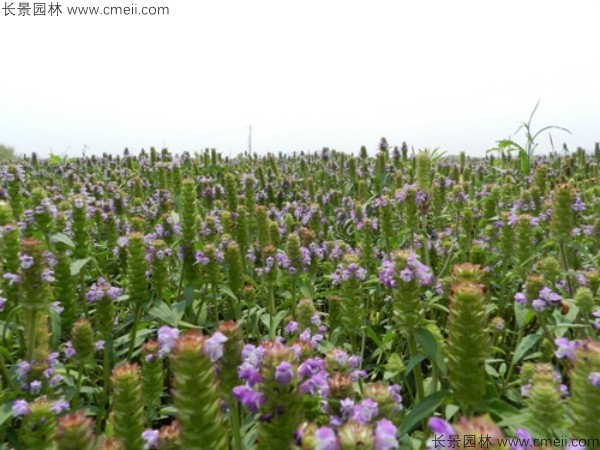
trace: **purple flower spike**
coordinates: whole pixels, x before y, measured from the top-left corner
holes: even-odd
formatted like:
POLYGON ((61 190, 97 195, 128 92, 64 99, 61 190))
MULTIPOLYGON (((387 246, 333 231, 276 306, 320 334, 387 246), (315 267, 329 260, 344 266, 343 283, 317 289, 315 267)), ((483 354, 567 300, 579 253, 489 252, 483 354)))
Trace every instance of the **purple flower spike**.
POLYGON ((591 372, 588 378, 588 379, 595 387, 600 388, 600 372, 591 372))
POLYGON ((166 326, 162 326, 158 331, 158 339, 160 346, 159 352, 160 356, 164 356, 170 352, 174 347, 177 340, 179 336, 179 329, 166 326))
POLYGON ((276 368, 275 379, 278 383, 284 386, 289 384, 293 378, 294 374, 293 373, 292 367, 290 363, 286 361, 282 361, 276 368))
POLYGON ((390 450, 395 449, 400 445, 396 437, 397 431, 396 427, 387 419, 382 419, 378 421, 376 426, 375 439, 375 450, 390 450))
POLYGON ((325 426, 320 428, 315 432, 316 442, 315 450, 339 450, 340 446, 337 437, 335 433, 331 428, 325 426))
POLYGON ((12 408, 12 412, 14 416, 20 416, 27 415, 31 412, 30 411, 29 405, 26 400, 17 400, 13 403, 12 408))
POLYGON ((220 332, 216 331, 210 338, 206 340, 204 346, 204 350, 205 354, 209 356, 212 362, 219 360, 223 354, 223 344, 227 341, 227 337, 220 332))
POLYGON ((159 434, 160 434, 158 430, 154 430, 150 429, 149 430, 145 430, 142 434, 142 438, 145 442, 145 444, 144 448, 147 449, 156 448, 158 445, 159 434))
POLYGON ((260 406, 266 402, 266 397, 262 394, 253 390, 250 386, 245 385, 234 387, 233 392, 234 395, 237 400, 250 411, 255 414, 258 413, 260 406))

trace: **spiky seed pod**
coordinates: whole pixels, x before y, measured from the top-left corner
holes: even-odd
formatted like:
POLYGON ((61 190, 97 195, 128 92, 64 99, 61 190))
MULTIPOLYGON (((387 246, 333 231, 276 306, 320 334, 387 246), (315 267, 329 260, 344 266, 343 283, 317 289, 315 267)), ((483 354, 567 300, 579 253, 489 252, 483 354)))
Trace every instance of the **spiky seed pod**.
POLYGON ((419 190, 427 194, 430 192, 431 184, 430 174, 431 168, 431 161, 427 152, 422 151, 418 153, 417 157, 417 161, 416 180, 419 190))
POLYGON ((479 285, 468 281, 453 284, 450 302, 450 309, 448 329, 449 336, 448 341, 448 377, 453 390, 455 399, 465 413, 469 414, 480 408, 485 388, 485 359, 490 345, 487 330, 483 288, 479 285))
POLYGON ((455 442, 474 442, 473 447, 478 448, 486 448, 498 450, 502 450, 506 449, 506 444, 502 445, 501 442, 504 436, 501 430, 494 422, 488 414, 471 418, 465 417, 461 417, 458 422, 453 427, 457 434, 455 436, 446 438, 445 442, 451 442, 449 439, 455 438, 455 442))
POLYGON ((392 260, 394 276, 396 287, 392 290, 393 306, 393 314, 396 322, 401 333, 408 335, 413 330, 419 328, 421 321, 420 311, 421 303, 419 296, 420 287, 419 282, 414 274, 409 281, 405 282, 401 277, 404 270, 409 270, 409 259, 413 258, 414 253, 402 250, 392 253, 392 260))
POLYGON ((302 398, 298 390, 297 358, 291 348, 270 341, 262 345, 266 347, 261 372, 264 381, 259 389, 267 401, 261 406, 260 411, 263 419, 259 424, 257 432, 258 438, 257 450, 286 449, 291 447, 295 431, 302 421, 302 398), (278 368, 283 363, 287 363, 290 371, 290 379, 283 386, 277 378, 278 368))
POLYGON ((274 221, 269 221, 269 235, 271 244, 275 246, 278 246, 280 241, 281 236, 278 223, 274 221))
POLYGON ((586 273, 586 281, 590 290, 594 296, 600 296, 600 270, 592 270, 586 273))
POLYGON ((186 178, 182 184, 181 209, 180 215, 181 217, 181 243, 183 255, 183 265, 184 277, 188 285, 193 284, 196 278, 196 273, 194 248, 194 244, 197 234, 197 212, 196 201, 195 184, 192 179, 186 178))
POLYGON ((164 299, 164 294, 168 281, 168 258, 167 251, 168 249, 166 243, 161 239, 152 242, 152 254, 151 271, 152 275, 151 280, 151 286, 154 292, 155 298, 162 300, 164 299))
POLYGON ((534 173, 534 180, 536 187, 538 187, 541 196, 545 196, 546 191, 547 179, 547 166, 543 165, 539 165, 536 169, 534 173))
POLYGON ((181 450, 184 448, 181 439, 181 431, 179 423, 175 419, 171 424, 160 427, 157 443, 157 450, 181 450))
POLYGON ((392 206, 390 200, 387 196, 383 196, 380 200, 381 200, 379 208, 379 214, 381 231, 385 241, 386 249, 389 252, 391 249, 391 243, 393 239, 392 209, 392 206))
POLYGON ((529 361, 523 363, 520 373, 520 380, 522 385, 528 384, 531 380, 535 372, 535 364, 529 361))
POLYGON ((581 343, 575 352, 575 361, 574 366, 571 372, 571 396, 569 402, 572 419, 570 430, 573 436, 580 438, 597 438, 598 434, 598 419, 600 416, 600 388, 593 381, 592 374, 596 374, 600 373, 600 343, 588 340, 581 343))
POLYGON ((299 330, 302 331, 306 330, 307 328, 312 330, 313 326, 311 322, 311 319, 317 312, 312 299, 308 298, 301 298, 296 309, 296 316, 295 318, 299 326, 299 330))
POLYGON ((3 227, 12 221, 12 211, 11 207, 9 203, 4 201, 0 201, 0 227, 3 227))
POLYGON ((8 168, 7 183, 7 187, 13 220, 15 222, 19 222, 23 214, 23 202, 22 185, 23 183, 21 178, 22 168, 16 165, 10 165, 8 168))
POLYGON ((383 418, 393 419, 398 412, 398 404, 394 399, 394 392, 388 384, 380 382, 364 384, 363 389, 363 398, 368 398, 374 400, 378 406, 378 412, 377 417, 378 419, 383 418))
POLYGON ((29 414, 25 415, 19 431, 20 439, 26 449, 31 450, 46 450, 52 447, 56 432, 56 418, 51 409, 52 405, 47 399, 40 397, 34 402, 29 404, 29 414))
POLYGON ((102 444, 98 447, 98 450, 126 450, 126 449, 125 445, 121 439, 115 438, 111 438, 107 439, 103 439, 102 444))
POLYGON ((574 300, 581 313, 585 316, 591 314, 595 306, 594 297, 590 288, 584 287, 579 287, 575 294, 574 300))
POLYGON ((220 385, 220 391, 228 400, 232 400, 232 391, 235 386, 239 384, 237 369, 241 362, 241 352, 244 346, 241 329, 234 321, 220 323, 218 331, 222 333, 227 339, 223 345, 223 356, 218 362, 220 385))
POLYGON ((149 301, 148 283, 146 277, 147 268, 146 253, 146 248, 144 242, 144 236, 140 233, 135 232, 129 235, 128 256, 127 291, 130 301, 135 307, 140 307, 149 301))
POLYGON ((302 258, 301 249, 300 251, 301 246, 299 237, 297 233, 292 233, 288 235, 286 246, 286 253, 290 261, 290 266, 294 268, 297 274, 301 272, 302 266, 301 260, 302 258))
POLYGON ((540 273, 544 276, 544 278, 550 282, 550 283, 555 284, 562 271, 559 261, 553 256, 548 256, 542 260, 539 266, 540 273))
POLYGON ((75 195, 71 205, 73 240, 75 246, 73 252, 74 259, 83 259, 89 256, 89 230, 87 216, 87 204, 85 198, 80 195, 75 195))
POLYGON ((503 259, 505 265, 508 265, 512 258, 514 251, 515 238, 515 234, 513 226, 509 223, 509 215, 506 213, 502 213, 502 225, 500 233, 500 238, 499 249, 503 259))
POLYGON ((452 278, 454 282, 468 281, 474 283, 482 283, 483 281, 484 273, 481 266, 479 265, 468 263, 462 263, 454 266, 452 272, 452 278))
POLYGON ((360 179, 358 182, 358 200, 359 200, 361 204, 363 204, 367 201, 368 197, 368 189, 366 181, 364 179, 360 179))
POLYGON ((213 365, 209 357, 204 352, 204 346, 207 338, 196 331, 190 331, 178 339, 174 349, 170 355, 170 359, 174 375, 173 388, 173 397, 178 419, 181 425, 181 438, 184 448, 189 449, 227 449, 227 434, 223 432, 223 422, 213 365))
POLYGON ((353 450, 359 448, 362 450, 374 450, 374 436, 372 427, 368 424, 362 424, 352 419, 339 428, 338 437, 341 450, 353 450))
POLYGON ((113 423, 115 436, 123 441, 125 450, 138 450, 142 448, 144 444, 141 435, 144 430, 144 417, 140 375, 139 368, 137 364, 124 363, 115 367, 112 372, 113 401, 112 404, 113 423))
POLYGON ((569 184, 563 184, 556 187, 554 191, 554 197, 551 222, 551 234, 560 242, 565 242, 570 238, 573 226, 573 216, 572 205, 575 199, 575 195, 573 190, 569 184))
POLYGON ((267 211, 265 207, 261 205, 257 205, 255 211, 256 230, 259 244, 262 248, 270 244, 270 238, 268 230, 268 220, 267 211))
POLYGON ((39 311, 47 309, 49 302, 49 292, 47 278, 44 274, 47 269, 43 253, 44 249, 42 242, 36 239, 25 239, 21 244, 20 269, 20 275, 22 280, 21 303, 26 310, 34 310, 39 311))
POLYGON ((543 289, 545 285, 545 281, 543 277, 538 275, 531 275, 526 278, 524 288, 525 294, 528 300, 529 304, 535 299, 539 298, 539 292, 543 289))
POLYGON ((238 299, 241 298, 244 285, 244 271, 241 252, 238 244, 234 242, 229 242, 226 247, 225 252, 225 259, 227 266, 227 277, 230 289, 238 299))
MULTIPOLYGON (((531 220, 531 215, 523 214, 518 217, 515 230, 516 240, 516 255, 518 263, 522 265, 528 260, 531 255, 531 248, 532 244, 531 239, 532 238, 531 231, 532 229, 530 224, 531 220)), ((524 266, 523 271, 526 269, 524 266)))
POLYGON ((360 334, 361 327, 364 322, 364 300, 360 294, 361 280, 357 274, 359 270, 364 270, 358 266, 360 260, 358 255, 354 254, 345 254, 342 263, 338 266, 339 276, 341 280, 341 287, 343 298, 341 305, 342 320, 342 324, 347 334, 353 338, 360 334))
POLYGON ((255 211, 255 186, 256 180, 253 176, 249 175, 244 178, 244 193, 245 209, 248 211, 255 211))
POLYGON ((226 173, 224 177, 225 191, 226 189, 228 206, 229 211, 236 211, 238 206, 238 199, 237 192, 238 194, 238 189, 235 176, 231 173, 226 173))
MULTIPOLYGON (((18 226, 9 224, 2 227, 2 237, 0 241, 0 259, 3 263, 3 274, 9 273, 18 274, 20 262, 19 260, 20 236, 18 226)), ((7 300, 4 310, 9 311, 17 304, 19 293, 19 284, 14 282, 8 278, 3 278, 3 295, 7 300)))
POLYGON ((93 450, 95 447, 96 438, 94 434, 92 420, 86 417, 82 411, 81 411, 61 417, 58 421, 58 427, 56 435, 56 450, 93 450))
POLYGON ((419 219, 418 212, 417 195, 417 191, 416 187, 411 185, 406 189, 405 194, 405 199, 403 205, 403 218, 406 224, 406 227, 410 236, 409 241, 414 248, 414 243, 412 237, 418 230, 419 219))
POLYGON ((329 379, 328 382, 330 390, 330 398, 336 401, 330 401, 329 404, 331 408, 331 412, 339 411, 339 401, 354 395, 354 390, 352 380, 349 375, 345 375, 339 372, 335 372, 329 379))
POLYGON ((73 324, 71 332, 71 340, 73 349, 76 351, 74 358, 77 361, 81 364, 86 362, 94 356, 95 347, 94 332, 90 323, 87 319, 80 319, 73 324))
POLYGON ((164 387, 164 379, 163 362, 159 355, 159 345, 157 341, 152 340, 145 343, 142 348, 142 369, 141 373, 142 379, 142 396, 149 424, 154 417, 156 409, 160 406, 161 397, 164 387))
POLYGON ((562 402, 555 370, 550 364, 540 363, 536 365, 533 376, 531 380, 531 386, 527 400, 527 404, 533 419, 539 427, 551 433, 554 430, 560 428, 564 421, 564 406, 562 402))
POLYGON ((249 233, 249 226, 248 222, 247 211, 244 207, 240 205, 237 211, 236 223, 237 235, 237 240, 244 254, 249 245, 250 240, 249 233))

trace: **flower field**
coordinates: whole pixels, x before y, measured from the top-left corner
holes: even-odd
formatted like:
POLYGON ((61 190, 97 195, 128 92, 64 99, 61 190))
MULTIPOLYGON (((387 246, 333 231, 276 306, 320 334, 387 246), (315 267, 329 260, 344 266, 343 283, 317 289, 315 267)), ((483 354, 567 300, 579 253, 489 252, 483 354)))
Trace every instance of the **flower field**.
POLYGON ((28 157, 0 167, 0 449, 142 450, 251 449, 363 450, 469 448, 532 450, 536 448, 600 448, 600 149, 518 158, 500 151, 481 158, 447 157, 435 151, 410 152, 406 145, 391 148, 383 138, 378 148, 352 155, 327 149, 313 153, 224 156, 211 149, 195 154, 171 154, 167 149, 68 159, 28 157))

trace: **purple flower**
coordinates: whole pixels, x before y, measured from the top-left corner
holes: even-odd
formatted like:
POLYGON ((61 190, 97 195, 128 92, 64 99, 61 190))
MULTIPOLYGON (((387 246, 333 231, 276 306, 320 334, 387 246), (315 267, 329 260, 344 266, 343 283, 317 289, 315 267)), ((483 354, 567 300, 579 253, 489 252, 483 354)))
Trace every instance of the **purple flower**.
POLYGON ((540 312, 545 310, 547 306, 545 301, 541 299, 536 299, 532 301, 532 306, 534 310, 540 312))
POLYGON ((452 426, 446 421, 438 417, 433 417, 428 420, 428 425, 430 429, 434 434, 439 435, 446 437, 456 433, 452 426))
POLYGON ((209 356, 212 362, 219 360, 223 354, 223 344, 228 340, 226 336, 221 333, 222 332, 217 331, 209 338, 205 342, 204 346, 204 350, 205 354, 209 356))
POLYGON ((97 340, 95 344, 95 351, 99 351, 104 349, 105 341, 103 340, 97 340))
POLYGON ((309 393, 312 396, 318 394, 321 396, 328 396, 329 394, 328 374, 323 369, 317 373, 313 375, 307 380, 300 385, 299 390, 302 395, 309 393))
POLYGON ((266 397, 262 394, 254 390, 250 387, 246 385, 238 386, 233 388, 233 393, 235 398, 250 411, 253 413, 258 413, 260 406, 266 402, 266 397))
POLYGON ((50 409, 53 413, 58 414, 69 409, 70 406, 68 402, 63 400, 59 400, 54 402, 53 402, 50 409))
POLYGON ((29 269, 33 265, 34 261, 33 259, 34 258, 29 255, 21 255, 19 259, 20 259, 20 267, 25 270, 29 269))
POLYGON ((413 280, 413 273, 410 269, 406 268, 400 272, 400 277, 403 281, 408 283, 409 282, 413 280))
POLYGON ((179 336, 179 329, 166 326, 162 326, 158 331, 158 340, 160 345, 159 354, 162 357, 169 353, 174 347, 179 336))
POLYGON ((46 282, 50 282, 50 283, 55 281, 54 273, 53 270, 49 269, 46 269, 42 272, 41 277, 41 281, 46 282))
POLYGON ((588 379, 595 387, 600 388, 600 372, 591 372, 588 378, 588 379))
POLYGON ((30 382, 30 390, 31 394, 36 395, 40 393, 42 386, 42 385, 41 381, 37 380, 30 382))
POLYGON ((378 403, 371 399, 365 399, 360 404, 353 406, 353 419, 361 423, 365 424, 369 422, 378 415, 378 403))
POLYGON ((531 450, 534 448, 533 443, 533 438, 531 434, 526 430, 522 428, 518 428, 515 433, 517 439, 515 439, 516 443, 511 446, 511 450, 531 450))
POLYGON ((397 431, 396 427, 387 419, 382 419, 377 422, 375 434, 375 450, 389 450, 397 448, 400 445, 396 437, 397 431))
POLYGON ((18 417, 19 416, 27 415, 31 412, 30 411, 29 405, 26 400, 16 400, 12 405, 12 411, 13 415, 18 417))
POLYGON ((72 346, 72 345, 71 341, 67 341, 65 344, 65 348, 64 352, 67 359, 71 359, 75 356, 76 352, 76 351, 72 346))
POLYGON ((145 449, 156 448, 158 445, 159 434, 160 434, 158 430, 156 430, 148 429, 143 432, 141 436, 145 443, 144 447, 145 449))
POLYGON ((7 299, 1 296, 0 297, 0 311, 3 311, 4 309, 5 304, 7 300, 7 299))
POLYGON ((316 430, 315 434, 316 440, 315 450, 339 450, 340 446, 336 435, 334 431, 329 427, 323 426, 316 430))
POLYGON ((238 367, 238 377, 242 380, 247 382, 251 386, 255 385, 254 384, 263 382, 263 378, 257 369, 247 362, 245 362, 238 367))
POLYGON ((27 378, 27 376, 31 367, 30 363, 26 361, 21 361, 17 364, 17 368, 16 373, 17 377, 22 383, 26 382, 27 378))
POLYGON ((580 344, 576 341, 569 341, 568 339, 563 337, 564 338, 556 338, 555 343, 558 347, 556 354, 557 358, 561 359, 566 357, 572 361, 574 361, 575 357, 575 350, 580 344))
POLYGON ((299 327, 298 323, 294 321, 290 321, 285 327, 284 329, 284 333, 288 335, 291 334, 292 334, 298 331, 299 327))
POLYGON ((520 292, 518 292, 515 296, 514 298, 515 302, 521 305, 525 305, 527 303, 527 299, 524 293, 520 292))
POLYGON ((292 367, 290 363, 286 361, 282 361, 276 368, 275 376, 275 380, 281 385, 288 385, 292 380, 294 375, 292 367))
POLYGON ((50 304, 50 308, 58 314, 60 315, 64 310, 64 307, 61 306, 61 302, 59 301, 55 301, 50 304))

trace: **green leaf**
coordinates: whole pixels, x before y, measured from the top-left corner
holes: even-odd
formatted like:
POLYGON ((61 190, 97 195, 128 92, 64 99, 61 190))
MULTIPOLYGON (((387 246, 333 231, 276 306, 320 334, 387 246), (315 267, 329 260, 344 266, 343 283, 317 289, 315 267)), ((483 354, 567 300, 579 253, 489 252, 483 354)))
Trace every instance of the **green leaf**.
POLYGON ((166 324, 172 327, 177 327, 182 315, 177 313, 164 302, 161 301, 155 306, 150 309, 149 314, 153 317, 160 320, 166 324))
POLYGON ((531 334, 524 337, 519 343, 515 351, 511 362, 511 366, 513 366, 519 362, 533 346, 537 344, 541 336, 538 334, 531 334))
POLYGON ((441 350, 436 339, 430 331, 424 328, 415 330, 414 335, 417 341, 427 356, 438 368, 443 375, 445 375, 447 371, 446 364, 441 350))
POLYGON ((407 375, 419 364, 426 358, 425 354, 419 352, 409 361, 406 367, 406 373, 407 375))
POLYGON ((75 245, 71 239, 66 235, 62 233, 55 233, 50 236, 50 239, 54 241, 62 243, 66 245, 71 248, 75 248, 75 245))
POLYGON ((409 433, 415 429, 421 421, 431 416, 443 401, 450 396, 450 391, 438 391, 426 397, 415 406, 408 414, 402 424, 399 431, 400 437, 404 434, 409 433))
POLYGON ((70 266, 71 276, 76 276, 80 273, 82 268, 91 260, 91 257, 89 257, 82 259, 78 259, 72 262, 70 266))
POLYGON ((5 422, 11 418, 12 418, 12 401, 10 402, 6 402, 0 405, 0 426, 2 426, 5 422))

